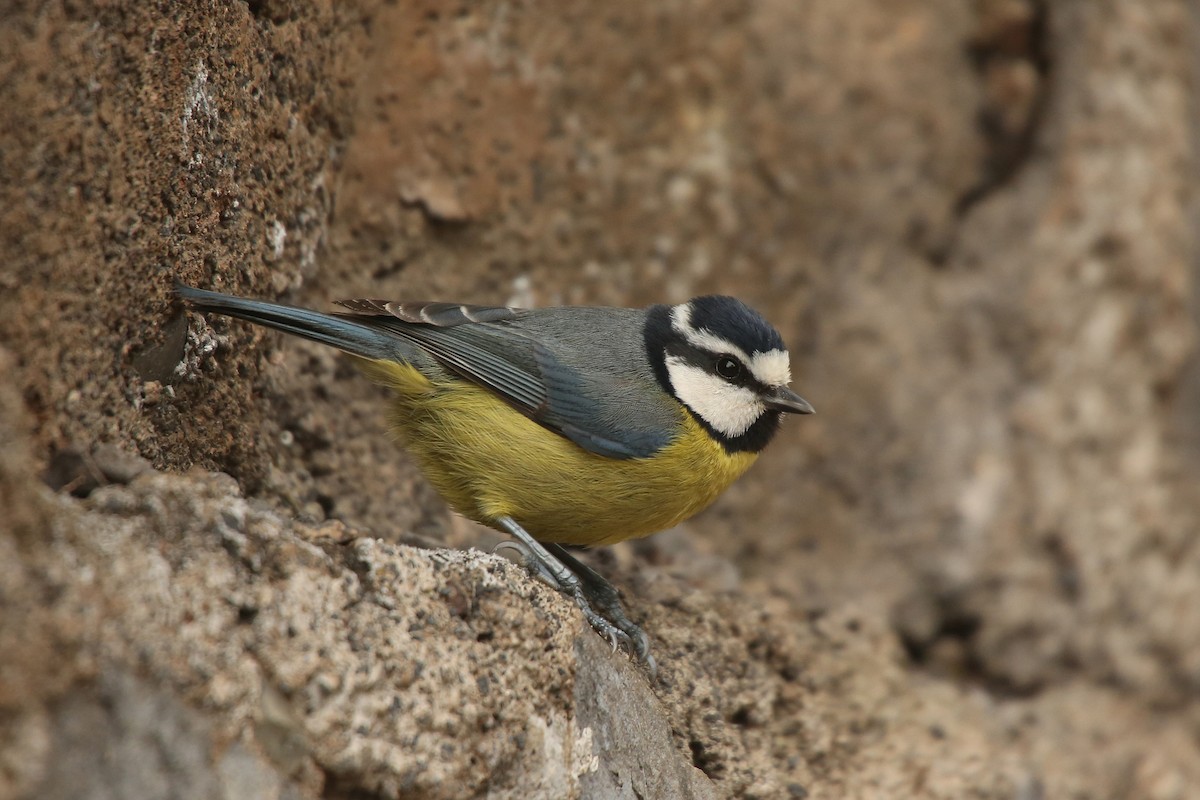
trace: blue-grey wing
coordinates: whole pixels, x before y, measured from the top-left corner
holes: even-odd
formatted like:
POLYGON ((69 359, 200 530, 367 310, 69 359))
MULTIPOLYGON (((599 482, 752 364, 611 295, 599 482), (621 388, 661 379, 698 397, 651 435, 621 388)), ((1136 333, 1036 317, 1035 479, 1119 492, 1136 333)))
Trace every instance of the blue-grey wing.
POLYGON ((442 303, 396 303, 373 300, 341 301, 356 321, 389 331, 421 347, 451 372, 497 393, 529 417, 593 453, 618 459, 650 456, 673 438, 679 410, 656 386, 641 343, 640 312, 623 309, 544 309, 539 311, 442 303))

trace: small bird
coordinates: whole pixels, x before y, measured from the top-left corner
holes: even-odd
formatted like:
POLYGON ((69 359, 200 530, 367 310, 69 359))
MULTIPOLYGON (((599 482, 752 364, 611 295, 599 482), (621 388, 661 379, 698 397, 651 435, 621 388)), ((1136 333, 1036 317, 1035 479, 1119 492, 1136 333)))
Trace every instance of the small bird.
POLYGON ((196 310, 230 316, 338 348, 351 356, 368 377, 393 390, 389 424, 445 501, 460 514, 514 536, 527 565, 575 601, 593 627, 615 645, 620 641, 653 670, 646 634, 623 613, 616 588, 562 547, 605 545, 667 529, 706 507, 752 464, 777 431, 782 413, 812 414, 812 405, 790 389, 790 359, 780 335, 760 314, 733 297, 712 295, 649 308, 559 307, 532 310, 438 302, 339 301, 344 310, 331 314, 178 285, 175 292, 196 310))

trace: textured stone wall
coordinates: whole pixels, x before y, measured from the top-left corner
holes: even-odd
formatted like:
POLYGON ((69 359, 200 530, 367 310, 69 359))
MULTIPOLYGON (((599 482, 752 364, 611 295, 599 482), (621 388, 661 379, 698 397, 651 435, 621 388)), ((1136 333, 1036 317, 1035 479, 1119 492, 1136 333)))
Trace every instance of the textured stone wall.
POLYGON ((0 632, 0 797, 828 797, 1190 797, 1200 783, 1200 375, 1196 355, 1196 11, 1184 0, 846 0, 836 3, 290 3, 8 3, 0 15, 0 632), (778 324, 792 348, 794 384, 819 414, 791 422, 758 465, 711 510, 671 532, 594 554, 651 636, 662 669, 654 682, 586 630, 571 605, 487 550, 497 537, 453 517, 385 433, 381 395, 336 354, 232 323, 188 318, 169 297, 172 279, 323 308, 342 296, 637 305, 717 291, 740 294, 778 324))

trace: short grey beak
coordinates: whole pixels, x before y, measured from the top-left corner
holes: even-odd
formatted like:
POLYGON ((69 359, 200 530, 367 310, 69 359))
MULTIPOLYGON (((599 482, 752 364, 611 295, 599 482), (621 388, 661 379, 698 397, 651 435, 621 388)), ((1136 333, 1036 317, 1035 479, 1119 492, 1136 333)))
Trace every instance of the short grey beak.
POLYGON ((767 408, 787 413, 808 414, 816 413, 811 404, 787 387, 778 387, 760 397, 767 408))

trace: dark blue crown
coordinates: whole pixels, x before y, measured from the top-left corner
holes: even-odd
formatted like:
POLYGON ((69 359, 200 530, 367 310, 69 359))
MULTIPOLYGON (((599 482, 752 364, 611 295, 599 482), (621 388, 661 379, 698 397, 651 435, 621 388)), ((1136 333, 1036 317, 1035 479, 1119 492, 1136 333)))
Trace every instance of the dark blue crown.
POLYGON ((781 335, 762 315, 736 298, 719 295, 708 295, 695 298, 690 301, 692 311, 690 320, 693 328, 704 329, 733 343, 750 353, 786 349, 781 335))

